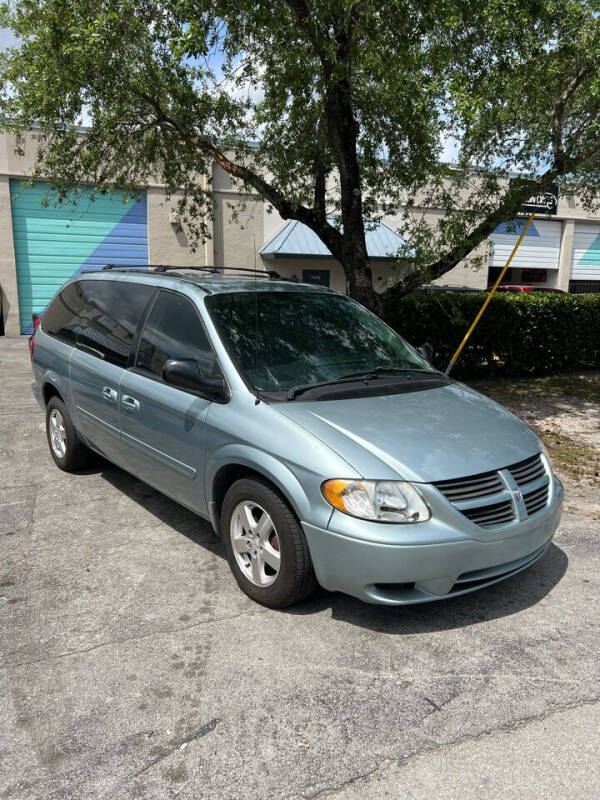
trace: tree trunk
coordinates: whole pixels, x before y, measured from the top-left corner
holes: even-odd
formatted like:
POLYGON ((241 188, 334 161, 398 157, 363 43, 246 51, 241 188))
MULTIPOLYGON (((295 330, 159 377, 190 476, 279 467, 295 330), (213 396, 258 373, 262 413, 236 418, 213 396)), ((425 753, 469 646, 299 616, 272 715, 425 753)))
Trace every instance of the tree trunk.
MULTIPOLYGON (((381 313, 383 309, 381 302, 373 287, 372 273, 368 259, 363 212, 360 166, 357 151, 359 125, 353 113, 350 86, 346 78, 334 83, 328 93, 325 106, 325 125, 332 147, 339 172, 340 182, 340 197, 342 232, 342 244, 339 258, 346 274, 347 290, 351 297, 376 313, 381 313)), ((338 41, 342 52, 345 48, 347 43, 343 35, 338 41)))
POLYGON ((372 273, 364 242, 364 230, 358 231, 351 231, 347 237, 344 232, 345 256, 343 265, 346 274, 348 295, 375 313, 379 315, 384 311, 380 296, 374 291, 372 273))

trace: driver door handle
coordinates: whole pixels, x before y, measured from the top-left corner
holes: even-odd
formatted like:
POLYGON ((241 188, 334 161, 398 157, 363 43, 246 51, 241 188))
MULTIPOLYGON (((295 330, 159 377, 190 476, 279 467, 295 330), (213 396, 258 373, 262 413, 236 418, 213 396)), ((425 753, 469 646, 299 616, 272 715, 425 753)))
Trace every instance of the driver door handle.
POLYGON ((122 395, 121 400, 121 404, 123 409, 131 413, 136 413, 139 409, 139 401, 132 397, 127 395, 122 395))

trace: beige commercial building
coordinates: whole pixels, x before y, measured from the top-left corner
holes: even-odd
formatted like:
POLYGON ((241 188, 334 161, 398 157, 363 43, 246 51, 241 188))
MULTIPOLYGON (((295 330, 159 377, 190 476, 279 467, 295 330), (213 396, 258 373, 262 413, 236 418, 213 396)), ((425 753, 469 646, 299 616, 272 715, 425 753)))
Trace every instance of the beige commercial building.
MULTIPOLYGON (((56 206, 45 182, 27 183, 22 180, 31 173, 36 144, 28 138, 23 157, 14 152, 14 138, 0 133, 0 283, 2 295, 2 315, 5 335, 18 335, 31 329, 32 315, 40 313, 61 284, 72 275, 108 263, 238 266, 271 269, 286 277, 325 284, 344 292, 346 286, 342 269, 312 232, 295 221, 285 222, 257 196, 241 194, 221 169, 214 165, 212 179, 215 207, 214 218, 208 223, 212 236, 193 253, 183 228, 159 183, 149 185, 141 197, 127 200, 119 195, 91 197, 90 190, 83 188, 75 203, 56 206)), ((559 288, 565 291, 600 291, 600 216, 590 216, 573 197, 560 197, 553 216, 537 215, 515 259, 507 282, 559 288)), ((500 226, 482 252, 486 266, 475 270, 467 264, 459 265, 437 282, 484 289, 503 263, 516 240, 522 220, 514 225, 500 226)), ((391 255, 402 241, 395 232, 400 218, 389 217, 368 234, 368 245, 376 289, 382 289, 397 272, 391 255)), ((426 218, 434 222, 440 213, 434 209, 423 209, 426 218)))

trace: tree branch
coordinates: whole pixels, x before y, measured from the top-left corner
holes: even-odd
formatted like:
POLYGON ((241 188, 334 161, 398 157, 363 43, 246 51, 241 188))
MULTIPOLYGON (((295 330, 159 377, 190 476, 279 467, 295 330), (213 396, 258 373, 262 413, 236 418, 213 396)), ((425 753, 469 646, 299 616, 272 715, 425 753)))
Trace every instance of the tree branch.
MULTIPOLYGON (((334 257, 341 261, 343 257, 343 238, 341 233, 327 221, 324 212, 325 190, 325 172, 322 178, 323 187, 322 208, 310 208, 300 203, 293 203, 262 177, 245 165, 237 163, 227 156, 218 145, 206 138, 191 133, 174 118, 165 112, 158 100, 142 90, 134 88, 135 94, 149 104, 155 113, 157 124, 172 131, 188 146, 199 150, 210 157, 230 175, 253 188, 276 209, 283 219, 295 219, 306 225, 317 234, 329 249, 334 257)), ((315 194, 318 189, 315 184, 315 194)))
POLYGON ((325 43, 319 34, 317 25, 314 22, 314 18, 305 0, 283 0, 292 13, 300 30, 308 41, 313 47, 323 66, 327 74, 331 74, 333 65, 325 43))
POLYGON ((565 111, 568 103, 581 84, 590 74, 590 68, 587 64, 585 67, 580 68, 576 74, 572 77, 554 105, 552 123, 552 143, 553 153, 555 160, 564 157, 562 145, 562 133, 565 111))
POLYGON ((322 220, 326 219, 326 181, 327 175, 326 170, 322 163, 317 162, 314 166, 314 209, 319 218, 322 220))
POLYGON ((321 118, 318 123, 317 134, 317 142, 315 162, 313 166, 314 178, 314 196, 313 205, 316 213, 321 220, 326 220, 326 183, 329 170, 324 162, 323 155, 325 155, 325 150, 323 132, 323 122, 321 118))
MULTIPOLYGON (((501 204, 478 224, 467 238, 434 263, 413 271, 399 284, 388 289, 383 295, 383 301, 386 306, 393 303, 426 281, 431 281, 439 278, 467 257, 469 253, 491 235, 498 225, 518 212, 521 205, 533 191, 547 188, 560 176, 573 166, 573 159, 566 156, 562 146, 562 132, 565 113, 569 102, 577 90, 591 73, 589 64, 578 70, 568 83, 556 102, 553 111, 552 134, 553 164, 537 181, 521 181, 507 191, 501 204)), ((582 153, 577 161, 581 163, 596 153, 582 153)))
POLYGON ((515 215, 525 200, 537 189, 547 189, 565 169, 566 161, 563 156, 563 161, 560 165, 555 163, 536 181, 520 181, 508 189, 500 205, 475 227, 468 237, 435 262, 412 272, 400 283, 389 288, 382 296, 384 306, 388 307, 425 282, 439 278, 467 257, 469 253, 491 235, 498 225, 515 215))

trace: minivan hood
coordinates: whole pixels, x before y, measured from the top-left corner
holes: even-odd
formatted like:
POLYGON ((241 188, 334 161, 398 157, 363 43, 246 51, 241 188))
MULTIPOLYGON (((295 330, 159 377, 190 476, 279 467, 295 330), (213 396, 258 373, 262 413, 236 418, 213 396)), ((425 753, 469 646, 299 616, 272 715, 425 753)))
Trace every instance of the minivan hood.
POLYGON ((325 401, 290 401, 273 406, 317 437, 340 455, 364 477, 372 479, 399 478, 426 483, 475 474, 508 466, 533 455, 540 449, 537 437, 530 428, 499 404, 459 383, 453 383, 443 387, 393 395, 325 401))

